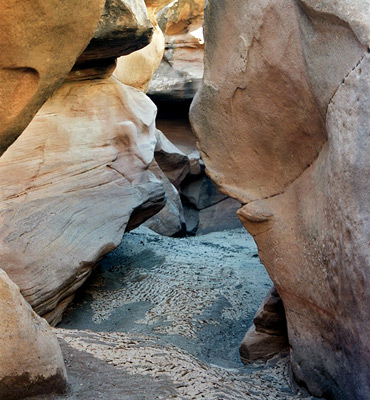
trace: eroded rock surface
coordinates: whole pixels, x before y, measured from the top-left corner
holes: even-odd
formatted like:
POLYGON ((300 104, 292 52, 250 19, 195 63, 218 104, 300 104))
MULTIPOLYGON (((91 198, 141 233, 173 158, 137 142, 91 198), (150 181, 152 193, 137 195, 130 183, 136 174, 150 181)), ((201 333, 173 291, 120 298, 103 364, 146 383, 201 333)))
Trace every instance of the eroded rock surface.
POLYGON ((78 1, 70 0, 61 2, 49 1, 43 1, 42 5, 31 0, 26 0, 21 2, 14 0, 1 0, 0 5, 1 10, 0 21, 0 79, 1 83, 0 98, 0 156, 22 132, 42 105, 52 93, 63 81, 78 57, 87 45, 97 26, 105 0, 86 0, 78 1))
POLYGON ((104 8, 97 28, 88 46, 79 58, 77 64, 87 63, 95 60, 110 59, 114 59, 125 54, 129 54, 146 46, 151 42, 153 32, 153 28, 148 15, 144 0, 106 0, 104 8))
POLYGON ((158 99, 177 100, 192 99, 200 84, 203 74, 203 50, 204 48, 202 26, 204 14, 204 0, 177 0, 172 2, 166 7, 159 11, 157 18, 160 27, 165 34, 165 40, 166 44, 163 59, 159 67, 155 73, 149 87, 149 95, 158 99))
POLYGON ((144 94, 133 88, 122 85, 115 77, 74 82, 66 82, 43 107, 23 134, 0 159, 1 213, 1 257, 4 267, 13 280, 19 285, 24 296, 37 312, 52 322, 56 322, 76 290, 89 275, 96 260, 119 244, 128 224, 133 228, 160 209, 164 204, 163 186, 147 169, 152 160, 155 146, 155 122, 156 108, 144 94), (149 210, 148 215, 137 219, 142 208, 149 210), (135 224, 130 220, 135 210, 135 224))
POLYGON ((370 58, 368 47, 370 42, 369 1, 329 1, 287 0, 255 2, 254 1, 209 1, 206 19, 206 46, 204 83, 192 107, 192 123, 200 142, 200 149, 208 172, 225 193, 245 204, 239 215, 246 228, 254 235, 259 247, 259 253, 284 303, 287 318, 293 372, 296 379, 316 395, 339 399, 368 399, 370 391, 370 328, 368 316, 370 312, 370 210, 368 201, 370 176, 367 150, 370 146, 369 139, 370 58))
POLYGON ((34 312, 21 295, 18 287, 12 282, 4 271, 0 269, 0 317, 1 321, 0 328, 0 398, 5 400, 19 400, 29 396, 55 392, 60 394, 66 390, 66 372, 63 357, 56 337, 47 323, 34 312))
POLYGON ((246 334, 239 348, 241 359, 244 363, 248 363, 254 360, 268 360, 280 352, 288 349, 288 342, 285 313, 283 304, 281 299, 274 286, 266 296, 256 313, 252 325, 246 334))
POLYGON ((135 87, 140 90, 147 92, 149 87, 150 82, 154 73, 158 67, 162 59, 165 48, 165 40, 164 35, 157 22, 157 18, 156 16, 159 11, 171 2, 171 0, 146 0, 145 2, 148 11, 149 17, 154 29, 151 43, 144 48, 136 51, 134 53, 124 56, 118 58, 115 74, 122 83, 135 87))
POLYGON ((155 125, 156 107, 144 94, 133 88, 124 85, 111 75, 115 67, 114 59, 117 55, 140 48, 149 41, 152 30, 144 2, 111 1, 107 3, 95 36, 62 86, 47 102, 21 136, 0 158, 0 218, 2 229, 0 236, 0 255, 3 267, 20 288, 22 293, 35 311, 54 324, 59 321, 64 310, 78 289, 90 274, 96 261, 119 244, 125 231, 136 227, 160 210, 165 205, 163 184, 147 169, 152 161, 157 139, 155 125))

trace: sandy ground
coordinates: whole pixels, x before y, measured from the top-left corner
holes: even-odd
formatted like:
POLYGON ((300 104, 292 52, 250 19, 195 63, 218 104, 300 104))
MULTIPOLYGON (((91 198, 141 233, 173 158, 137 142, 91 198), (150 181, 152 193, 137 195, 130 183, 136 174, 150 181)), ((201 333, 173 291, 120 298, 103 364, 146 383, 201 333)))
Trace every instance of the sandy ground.
POLYGON ((280 355, 266 363, 255 363, 245 366, 239 360, 238 347, 253 318, 254 313, 271 286, 271 282, 259 260, 253 239, 242 229, 208 234, 203 236, 177 239, 162 237, 145 228, 140 228, 125 236, 121 246, 103 259, 99 267, 56 330, 66 362, 70 382, 69 392, 62 396, 37 397, 33 399, 74 400, 127 400, 186 399, 229 400, 248 399, 304 399, 304 394, 294 394, 289 385, 287 355, 280 355))

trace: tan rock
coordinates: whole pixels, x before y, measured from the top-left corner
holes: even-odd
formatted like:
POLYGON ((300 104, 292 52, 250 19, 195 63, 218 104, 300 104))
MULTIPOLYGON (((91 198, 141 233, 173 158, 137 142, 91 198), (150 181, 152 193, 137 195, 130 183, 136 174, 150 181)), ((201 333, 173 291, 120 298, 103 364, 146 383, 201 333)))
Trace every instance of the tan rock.
MULTIPOLYGON (((187 155, 189 162, 190 174, 196 176, 202 174, 202 166, 203 164, 200 158, 200 154, 196 145, 196 139, 191 129, 190 124, 188 119, 180 118, 157 118, 156 124, 159 129, 160 130, 165 133, 166 138, 182 152, 187 155)), ((168 111, 172 114, 172 109, 168 111)))
POLYGON ((150 81, 155 71, 158 67, 162 59, 165 48, 165 40, 162 31, 157 24, 156 15, 160 9, 161 9, 171 2, 170 0, 146 0, 146 4, 148 11, 149 17, 154 28, 153 35, 151 43, 142 49, 138 50, 131 54, 120 57, 117 61, 117 67, 115 71, 115 74, 122 83, 132 86, 147 93, 150 81))
POLYGON ((144 92, 148 91, 150 81, 154 73, 158 67, 162 59, 165 47, 164 36, 162 32, 158 26, 155 26, 151 43, 144 48, 126 56, 119 57, 117 61, 117 67, 114 73, 121 82, 127 85, 132 86, 144 92))
POLYGON ((164 192, 162 184, 148 170, 156 147, 155 124, 156 107, 143 93, 120 83, 116 78, 109 78, 66 82, 43 107, 22 135, 0 158, 0 218, 2 229, 0 235, 0 256, 3 267, 14 281, 20 286, 22 293, 35 310, 52 323, 56 323, 76 291, 89 275, 95 262, 104 254, 114 249, 120 242, 125 230, 133 228, 160 210, 164 205, 164 192))
POLYGON ((44 319, 39 317, 26 302, 20 293, 19 289, 9 278, 4 271, 0 269, 0 317, 1 321, 0 328, 0 398, 5 400, 19 400, 25 397, 55 392, 60 393, 66 390, 66 373, 62 354, 56 337, 44 319))
POLYGON ((82 0, 77 2, 73 0, 58 2, 48 0, 42 2, 42 5, 31 0, 26 0, 21 2, 13 0, 0 0, 0 79, 1 83, 0 94, 0 156, 9 145, 18 137, 44 102, 61 83, 71 69, 77 58, 85 48, 94 32, 98 23, 104 0, 82 0))
POLYGON ((260 360, 265 361, 270 359, 276 355, 284 350, 288 350, 288 344, 286 336, 275 336, 261 332, 257 332, 255 325, 252 325, 250 329, 247 332, 239 348, 240 354, 241 359, 243 363, 247 364, 254 361, 260 360))
POLYGON ((175 100, 192 99, 200 84, 203 74, 203 50, 204 48, 202 28, 205 0, 178 0, 171 3, 158 12, 158 22, 160 27, 165 34, 166 46, 164 57, 159 67, 155 73, 149 87, 149 94, 154 98, 161 100, 175 100))
POLYGON ((205 56, 205 75, 204 84, 192 107, 192 123, 200 141, 200 150, 209 173, 225 193, 235 197, 246 205, 238 212, 241 220, 257 241, 260 256, 283 300, 287 318, 293 373, 298 382, 305 384, 314 395, 340 399, 368 399, 370 391, 370 328, 368 316, 370 312, 370 210, 368 201, 370 174, 367 150, 370 146, 369 139, 370 58, 368 52, 370 40, 369 2, 360 0, 331 2, 281 0, 260 2, 227 0, 222 2, 209 2, 206 21, 207 52, 205 56))

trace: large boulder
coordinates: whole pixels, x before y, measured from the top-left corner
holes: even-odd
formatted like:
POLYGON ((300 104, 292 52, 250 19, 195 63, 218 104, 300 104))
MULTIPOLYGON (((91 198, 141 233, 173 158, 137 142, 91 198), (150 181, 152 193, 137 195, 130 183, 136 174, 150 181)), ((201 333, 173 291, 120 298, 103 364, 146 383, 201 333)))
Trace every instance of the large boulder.
POLYGON ((63 357, 56 337, 44 319, 39 317, 26 302, 20 293, 19 288, 12 282, 4 271, 0 269, 0 361, 0 398, 6 400, 19 400, 25 397, 56 392, 60 393, 66 390, 66 372, 63 357))
POLYGON ((60 85, 73 66, 77 58, 87 45, 97 26, 105 0, 69 0, 58 2, 49 0, 43 1, 42 5, 32 0, 25 0, 21 2, 14 0, 0 0, 0 79, 1 83, 0 96, 0 156, 22 132, 42 105, 56 88, 60 85))
POLYGON ((20 288, 23 295, 38 314, 45 317, 49 323, 56 324, 77 290, 89 276, 97 260, 119 244, 125 231, 133 229, 160 210, 165 204, 164 186, 148 169, 152 161, 157 140, 155 123, 156 107, 144 94, 133 88, 124 85, 111 75, 115 66, 115 56, 141 48, 150 40, 152 29, 144 2, 108 0, 95 35, 64 83, 44 105, 21 136, 0 158, 0 221, 2 228, 0 235, 0 257, 4 269, 20 288))
POLYGON ((156 143, 155 128, 156 107, 143 93, 120 83, 115 77, 106 78, 77 81, 66 81, 43 107, 21 136, 0 158, 0 194, 1 198, 0 219, 2 228, 0 235, 0 255, 3 267, 21 289, 22 293, 35 310, 51 323, 56 323, 76 291, 89 275, 95 262, 103 255, 118 246, 125 231, 136 226, 157 212, 164 204, 164 186, 147 170, 152 160, 156 143))
POLYGON ((156 71, 150 84, 148 93, 152 97, 159 100, 177 100, 192 99, 200 84, 203 74, 203 55, 204 47, 202 27, 204 11, 205 0, 175 0, 158 12, 157 18, 159 26, 165 34, 165 50, 162 62, 156 71))
POLYGON ((294 0, 237 1, 226 0, 209 2, 206 15, 206 45, 204 83, 192 106, 191 119, 208 172, 223 192, 236 198, 245 205, 239 212, 241 220, 257 241, 260 256, 284 303, 287 319, 293 373, 297 381, 307 386, 314 395, 334 399, 368 399, 370 391, 370 285, 370 204, 368 200, 370 188, 370 170, 367 151, 370 147, 370 56, 368 49, 370 38, 369 1, 355 0, 328 1, 294 0))

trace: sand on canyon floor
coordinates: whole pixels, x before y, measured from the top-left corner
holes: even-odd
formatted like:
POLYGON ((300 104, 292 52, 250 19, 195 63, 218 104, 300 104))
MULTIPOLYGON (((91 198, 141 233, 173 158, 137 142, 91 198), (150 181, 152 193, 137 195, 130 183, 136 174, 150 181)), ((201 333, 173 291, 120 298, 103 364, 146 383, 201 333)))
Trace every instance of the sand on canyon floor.
POLYGON ((119 400, 196 399, 217 400, 260 399, 293 399, 312 398, 303 393, 296 393, 290 388, 288 354, 282 354, 267 362, 258 362, 245 366, 239 360, 238 347, 260 303, 272 284, 257 255, 257 249, 252 237, 243 229, 232 230, 185 238, 170 238, 161 236, 145 228, 141 227, 125 235, 120 246, 103 259, 66 314, 62 322, 55 331, 60 341, 69 377, 69 392, 64 395, 32 398, 39 400, 119 400))

